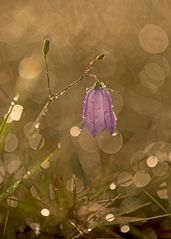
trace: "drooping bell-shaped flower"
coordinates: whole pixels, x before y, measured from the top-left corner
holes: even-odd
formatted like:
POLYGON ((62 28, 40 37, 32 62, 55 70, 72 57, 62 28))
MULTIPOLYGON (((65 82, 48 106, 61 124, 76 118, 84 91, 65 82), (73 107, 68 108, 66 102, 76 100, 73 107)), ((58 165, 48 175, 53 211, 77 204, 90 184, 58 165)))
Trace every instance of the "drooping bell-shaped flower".
POLYGON ((84 101, 83 112, 83 123, 81 129, 87 128, 90 132, 93 137, 94 137, 99 134, 102 130, 107 129, 111 134, 115 134, 116 130, 116 123, 117 119, 115 114, 113 110, 112 101, 109 91, 106 88, 102 82, 96 81, 96 82, 93 87, 88 90, 84 101))

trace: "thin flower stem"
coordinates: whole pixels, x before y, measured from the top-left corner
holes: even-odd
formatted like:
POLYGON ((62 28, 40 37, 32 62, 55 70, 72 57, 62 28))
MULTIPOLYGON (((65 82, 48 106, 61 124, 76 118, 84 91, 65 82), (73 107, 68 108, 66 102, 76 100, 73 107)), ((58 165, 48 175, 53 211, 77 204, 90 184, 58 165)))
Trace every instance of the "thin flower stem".
POLYGON ((44 55, 44 59, 46 71, 46 75, 48 84, 48 87, 49 99, 52 95, 50 84, 49 72, 48 63, 47 55, 44 55))

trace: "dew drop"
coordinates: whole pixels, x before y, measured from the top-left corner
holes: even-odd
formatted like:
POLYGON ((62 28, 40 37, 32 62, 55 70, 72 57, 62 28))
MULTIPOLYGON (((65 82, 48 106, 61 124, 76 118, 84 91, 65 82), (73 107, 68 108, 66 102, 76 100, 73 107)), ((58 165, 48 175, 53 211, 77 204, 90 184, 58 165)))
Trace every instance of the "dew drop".
POLYGON ((115 190, 116 188, 116 184, 113 182, 112 182, 109 187, 110 187, 110 190, 115 190))
POLYGON ((115 218, 113 214, 107 214, 106 217, 106 221, 110 222, 114 220, 115 218))
POLYGON ((129 232, 130 228, 129 225, 125 224, 127 225, 122 225, 120 226, 120 230, 122 233, 126 233, 129 232))
POLYGON ((50 213, 48 209, 46 208, 45 208, 41 210, 41 214, 46 217, 50 215, 50 213))
POLYGON ((158 159, 157 156, 151 156, 149 157, 148 157, 146 162, 149 167, 151 168, 155 167, 158 163, 158 159))

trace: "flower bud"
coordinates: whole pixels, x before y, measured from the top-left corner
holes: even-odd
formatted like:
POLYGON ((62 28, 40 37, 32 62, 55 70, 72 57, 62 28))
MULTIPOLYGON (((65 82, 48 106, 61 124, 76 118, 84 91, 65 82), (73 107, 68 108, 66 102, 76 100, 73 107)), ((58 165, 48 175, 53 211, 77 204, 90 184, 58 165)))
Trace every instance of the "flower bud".
POLYGON ((43 49, 43 54, 46 56, 49 50, 49 47, 50 41, 47 39, 44 40, 43 49))

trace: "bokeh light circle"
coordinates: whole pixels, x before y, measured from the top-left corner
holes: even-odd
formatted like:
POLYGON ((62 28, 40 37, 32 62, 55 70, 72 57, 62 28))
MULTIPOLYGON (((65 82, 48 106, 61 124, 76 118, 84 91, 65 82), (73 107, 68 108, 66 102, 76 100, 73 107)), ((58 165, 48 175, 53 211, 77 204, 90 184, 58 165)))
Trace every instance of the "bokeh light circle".
POLYGON ((130 186, 132 184, 133 178, 133 177, 130 173, 126 172, 122 172, 118 175, 117 180, 117 182, 119 186, 124 187, 130 186))
POLYGON ((152 155, 148 157, 146 161, 147 165, 151 168, 155 167, 158 163, 158 159, 157 156, 154 156, 152 155))
POLYGON ((105 220, 106 218, 106 221, 110 222, 114 220, 115 219, 114 215, 110 213, 111 214, 107 214, 105 220))
POLYGON ((98 137, 98 144, 100 149, 104 152, 108 154, 113 154, 119 152, 123 145, 123 139, 121 133, 118 132, 117 134, 112 136, 107 130, 104 130, 98 137))
POLYGON ((37 59, 33 57, 30 57, 26 58, 22 59, 22 60, 19 65, 18 68, 19 75, 24 79, 32 79, 37 78, 40 74, 41 70, 40 72, 40 65, 38 63, 37 59))
POLYGON ((48 209, 46 208, 45 208, 41 210, 41 214, 46 217, 50 215, 50 213, 48 209))
POLYGON ((87 129, 85 129, 80 133, 79 138, 79 142, 80 146, 84 151, 92 153, 98 151, 98 147, 96 139, 97 138, 93 138, 90 133, 87 129))
POLYGON ((150 174, 148 172, 144 171, 139 171, 134 175, 133 179, 133 183, 134 183, 136 187, 140 188, 144 187, 149 184, 149 183, 151 179, 150 174))
POLYGON ((130 231, 130 226, 127 224, 123 225, 120 226, 120 230, 122 233, 126 233, 130 231))
POLYGON ((139 34, 139 42, 141 47, 147 52, 153 54, 155 54, 163 52, 167 48, 169 43, 168 36, 167 34, 163 28, 157 25, 151 24, 146 24, 141 30, 139 34))
POLYGON ((79 136, 81 132, 80 133, 80 128, 76 126, 73 126, 70 130, 70 135, 74 137, 78 137, 79 136))
POLYGON ((112 182, 109 187, 111 191, 112 190, 115 190, 116 188, 116 184, 113 182, 112 182))
POLYGON ((17 136, 14 134, 10 133, 6 136, 4 150, 7 152, 12 152, 16 150, 19 144, 19 142, 17 136))

